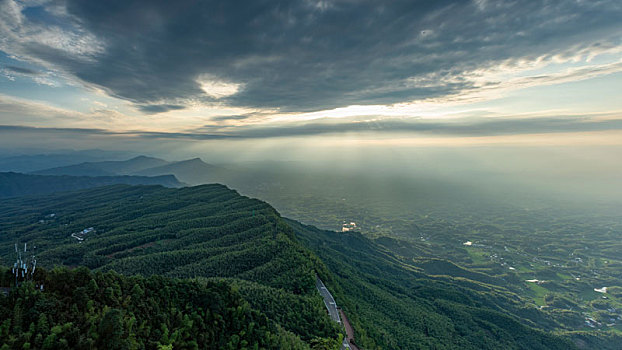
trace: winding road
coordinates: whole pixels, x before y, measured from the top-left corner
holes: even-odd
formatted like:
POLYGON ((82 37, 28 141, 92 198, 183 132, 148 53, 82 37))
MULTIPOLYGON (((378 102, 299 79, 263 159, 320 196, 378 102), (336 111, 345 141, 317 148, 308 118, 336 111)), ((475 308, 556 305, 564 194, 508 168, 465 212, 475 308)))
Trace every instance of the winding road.
POLYGON ((347 336, 343 340, 341 350, 359 350, 354 344, 350 345, 350 340, 353 340, 353 332, 352 328, 349 323, 345 317, 345 313, 337 307, 337 305, 333 297, 319 277, 316 277, 316 287, 323 298, 326 307, 329 315, 332 320, 339 323, 343 325, 342 320, 340 314, 344 316, 344 320, 348 323, 345 324, 346 332, 347 336))
POLYGON ((335 301, 333 297, 318 276, 316 279, 316 287, 320 293, 324 300, 325 305, 332 320, 341 324, 341 321, 338 309, 335 301))

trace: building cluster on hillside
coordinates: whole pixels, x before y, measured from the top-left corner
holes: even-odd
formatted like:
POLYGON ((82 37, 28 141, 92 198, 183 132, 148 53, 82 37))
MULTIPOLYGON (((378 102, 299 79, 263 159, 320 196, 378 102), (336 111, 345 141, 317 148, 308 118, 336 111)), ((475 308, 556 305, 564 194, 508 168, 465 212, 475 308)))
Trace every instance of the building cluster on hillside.
POLYGON ((79 232, 73 233, 72 232, 71 237, 75 238, 78 242, 79 243, 83 243, 81 242, 85 240, 87 234, 91 233, 95 231, 94 227, 88 227, 90 228, 86 228, 79 232))

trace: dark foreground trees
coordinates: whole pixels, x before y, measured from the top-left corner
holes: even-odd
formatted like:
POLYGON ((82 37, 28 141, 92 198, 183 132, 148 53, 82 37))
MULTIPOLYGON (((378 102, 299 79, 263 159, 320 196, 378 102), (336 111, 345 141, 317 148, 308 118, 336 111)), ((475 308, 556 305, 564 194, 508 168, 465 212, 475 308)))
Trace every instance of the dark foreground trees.
MULTIPOLYGON (((200 282, 170 279, 157 276, 147 278, 139 277, 125 277, 114 272, 94 273, 83 267, 72 271, 58 268, 51 271, 39 270, 34 281, 22 283, 18 288, 12 288, 8 296, 0 296, 0 344, 1 348, 22 349, 36 348, 47 349, 171 349, 274 349, 287 348, 300 349, 309 348, 300 339, 271 322, 259 312, 252 309, 228 283, 215 281, 200 282), (35 287, 42 284, 45 290, 35 287)), ((3 270, 3 283, 10 281, 10 271, 3 270)))

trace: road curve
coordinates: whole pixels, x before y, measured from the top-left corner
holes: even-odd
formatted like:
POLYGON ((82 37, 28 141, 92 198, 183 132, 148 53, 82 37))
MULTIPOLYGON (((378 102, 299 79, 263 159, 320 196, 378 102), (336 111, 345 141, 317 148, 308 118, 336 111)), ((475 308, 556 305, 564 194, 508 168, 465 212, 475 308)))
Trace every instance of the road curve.
POLYGON ((342 323, 340 317, 336 302, 331 294, 320 279, 319 277, 316 277, 316 287, 320 293, 324 300, 325 305, 332 320, 341 324, 342 323))
MULTIPOLYGON (((316 276, 316 287, 323 298, 326 307, 330 317, 333 321, 343 324, 340 316, 340 312, 335 301, 333 297, 319 277, 316 276)), ((351 347, 349 341, 350 337, 349 335, 344 338, 342 343, 341 350, 352 350, 353 348, 351 347)))

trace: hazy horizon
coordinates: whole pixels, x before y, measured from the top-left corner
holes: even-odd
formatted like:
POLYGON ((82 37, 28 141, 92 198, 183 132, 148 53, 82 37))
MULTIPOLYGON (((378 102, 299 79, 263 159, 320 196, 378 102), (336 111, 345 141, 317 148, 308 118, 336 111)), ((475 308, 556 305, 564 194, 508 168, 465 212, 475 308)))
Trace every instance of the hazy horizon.
POLYGON ((0 147, 6 153, 94 149, 152 155, 170 159, 200 157, 211 163, 298 161, 302 167, 330 169, 336 172, 409 177, 410 173, 458 182, 465 180, 499 183, 593 198, 614 199, 620 195, 622 172, 622 35, 622 7, 617 1, 511 2, 481 0, 463 1, 294 1, 283 4, 250 2, 240 7, 214 0, 202 4, 137 1, 96 4, 72 0, 27 2, 4 0, 0 1, 0 147))

